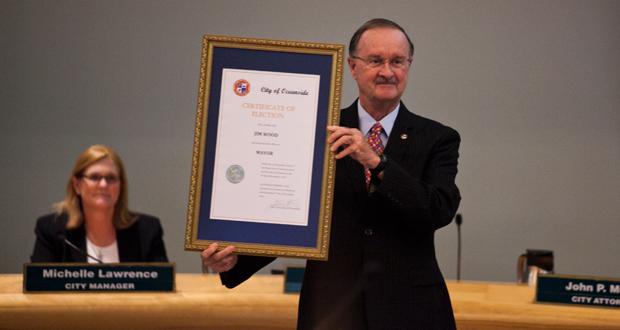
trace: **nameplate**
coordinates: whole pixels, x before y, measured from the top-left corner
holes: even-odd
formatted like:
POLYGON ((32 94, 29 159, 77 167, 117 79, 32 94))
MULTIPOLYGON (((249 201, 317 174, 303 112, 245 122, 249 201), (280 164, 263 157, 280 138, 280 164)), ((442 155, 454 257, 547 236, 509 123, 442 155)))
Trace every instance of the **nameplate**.
POLYGON ((560 275, 542 274, 538 276, 536 291, 536 301, 541 302, 596 306, 613 307, 620 308, 620 279, 615 278, 587 277, 567 275, 560 275))
POLYGON ((301 289, 305 270, 305 267, 287 267, 285 271, 284 278, 285 279, 284 284, 284 293, 299 293, 301 289))
POLYGON ((175 291, 175 271, 173 263, 127 263, 105 264, 71 263, 32 263, 24 264, 23 277, 23 289, 24 293, 47 292, 170 292, 175 291))

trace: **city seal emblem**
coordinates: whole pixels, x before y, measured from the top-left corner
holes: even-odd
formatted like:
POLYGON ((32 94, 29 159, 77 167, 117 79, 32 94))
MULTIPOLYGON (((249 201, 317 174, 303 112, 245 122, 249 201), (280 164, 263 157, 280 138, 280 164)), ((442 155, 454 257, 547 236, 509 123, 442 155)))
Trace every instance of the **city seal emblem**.
POLYGON ((247 95, 250 91, 250 84, 247 80, 243 79, 238 79, 233 85, 233 90, 237 96, 243 96, 247 95))
POLYGON ((227 168, 226 173, 226 177, 228 181, 234 184, 240 183, 243 180, 244 176, 244 168, 239 165, 232 165, 227 168))

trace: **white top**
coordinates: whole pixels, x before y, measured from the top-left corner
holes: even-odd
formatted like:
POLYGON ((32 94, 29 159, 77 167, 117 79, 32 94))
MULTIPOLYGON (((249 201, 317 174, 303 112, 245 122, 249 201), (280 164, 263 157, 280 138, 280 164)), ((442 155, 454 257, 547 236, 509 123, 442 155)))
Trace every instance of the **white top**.
MULTIPOLYGON (((118 245, 116 240, 111 244, 107 246, 101 247, 96 245, 87 238, 86 239, 86 246, 88 255, 96 258, 100 260, 104 263, 118 263, 119 261, 118 245)), ((87 257, 87 263, 98 263, 100 262, 90 257, 87 257)))

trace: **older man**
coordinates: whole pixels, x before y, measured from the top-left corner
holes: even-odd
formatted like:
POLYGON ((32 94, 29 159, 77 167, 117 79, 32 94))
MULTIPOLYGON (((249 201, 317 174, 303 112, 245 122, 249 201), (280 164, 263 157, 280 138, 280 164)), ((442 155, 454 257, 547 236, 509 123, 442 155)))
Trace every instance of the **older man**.
MULTIPOLYGON (((328 261, 308 261, 300 298, 298 329, 455 329, 455 324, 449 296, 435 256, 434 231, 450 223, 459 205, 460 195, 455 183, 460 137, 456 131, 439 123, 411 113, 401 101, 413 59, 414 47, 406 32, 396 23, 383 19, 374 19, 367 22, 356 31, 350 42, 348 64, 359 89, 359 99, 341 112, 340 126, 329 126, 330 137, 328 141, 337 161, 337 166, 329 257, 328 261)), ((235 256, 233 246, 217 252, 217 245, 213 244, 202 253, 203 265, 219 272, 224 286, 234 287, 274 259, 261 257, 235 256)))

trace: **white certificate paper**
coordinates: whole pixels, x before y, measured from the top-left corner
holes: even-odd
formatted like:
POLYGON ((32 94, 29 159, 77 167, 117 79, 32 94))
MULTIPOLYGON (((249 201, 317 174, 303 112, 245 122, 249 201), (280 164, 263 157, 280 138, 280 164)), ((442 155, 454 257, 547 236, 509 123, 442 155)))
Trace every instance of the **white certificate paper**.
POLYGON ((316 75, 234 69, 223 69, 211 201, 210 219, 307 226, 311 183, 320 76, 316 75))

